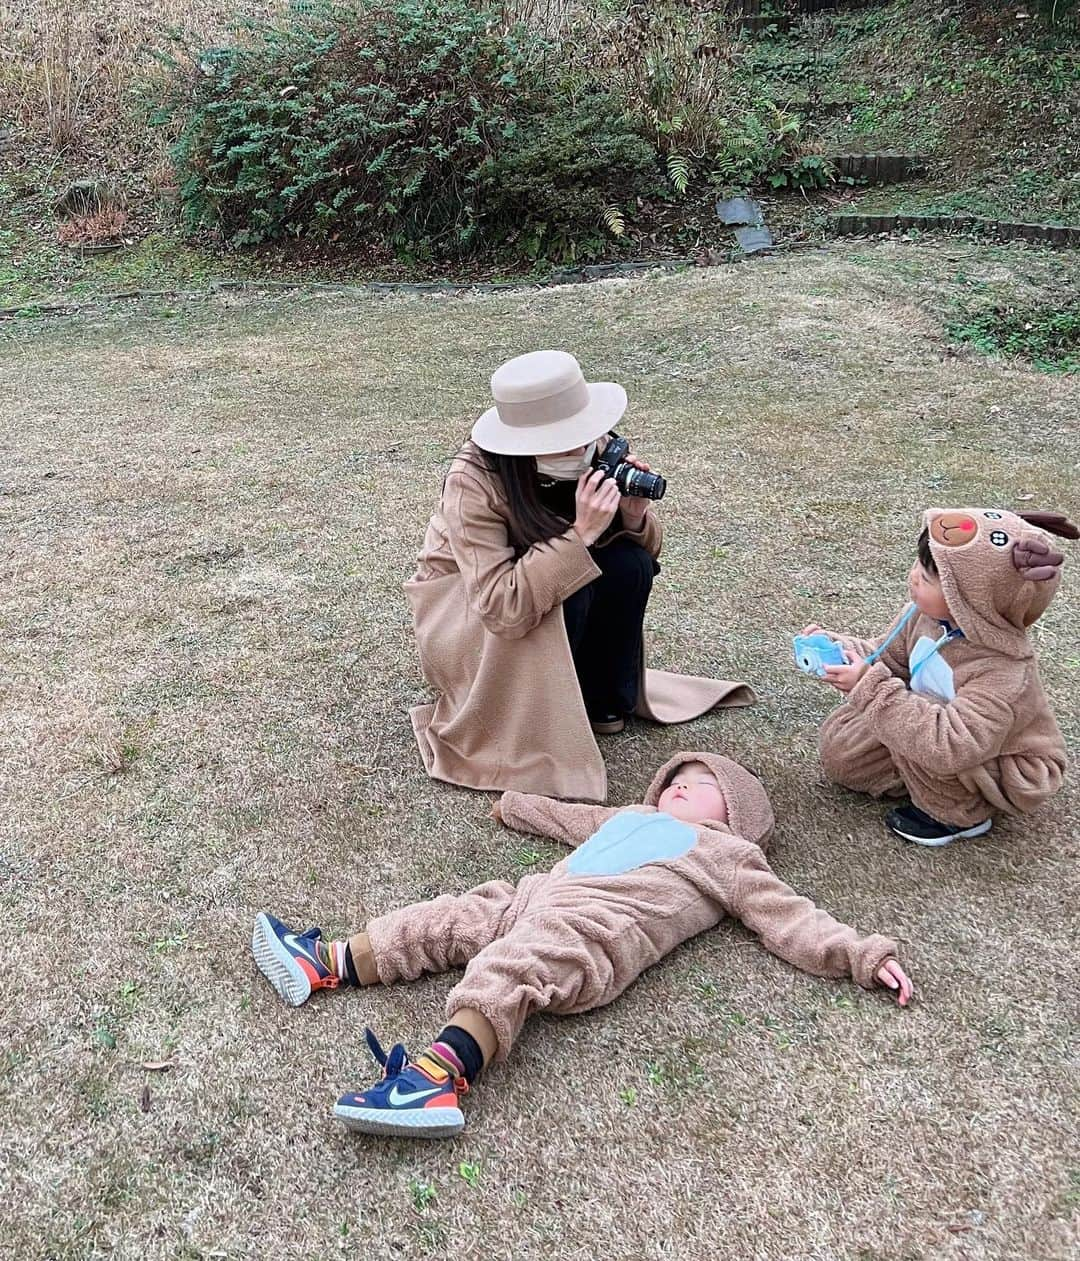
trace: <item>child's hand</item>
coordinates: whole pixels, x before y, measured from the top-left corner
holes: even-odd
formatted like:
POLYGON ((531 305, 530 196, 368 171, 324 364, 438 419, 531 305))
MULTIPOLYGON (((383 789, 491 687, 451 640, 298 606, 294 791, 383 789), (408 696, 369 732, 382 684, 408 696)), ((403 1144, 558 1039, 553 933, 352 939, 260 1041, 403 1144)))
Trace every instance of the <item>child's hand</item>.
POLYGON ((879 969, 876 974, 877 981, 885 987, 894 991, 899 1005, 905 1008, 909 1003, 913 994, 913 988, 911 982, 896 959, 888 959, 879 969))
POLYGON ((501 811, 501 801, 497 799, 493 804, 488 817, 490 817, 502 825, 504 821, 501 811))
POLYGON ((845 650, 844 654, 848 664, 841 666, 825 666, 824 680, 843 693, 849 693, 857 684, 869 668, 869 663, 852 652, 845 650))
POLYGON ((834 634, 816 623, 811 623, 804 627, 799 633, 803 636, 808 636, 816 634, 823 634, 831 638, 835 638, 834 634))

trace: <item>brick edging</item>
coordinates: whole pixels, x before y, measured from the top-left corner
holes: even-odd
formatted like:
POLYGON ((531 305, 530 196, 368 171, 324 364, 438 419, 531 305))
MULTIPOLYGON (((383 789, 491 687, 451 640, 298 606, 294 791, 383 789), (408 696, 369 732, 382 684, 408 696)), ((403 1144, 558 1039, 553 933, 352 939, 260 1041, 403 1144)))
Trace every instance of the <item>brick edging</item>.
POLYGON ((861 236, 910 230, 956 232, 976 232, 1008 241, 1025 241, 1062 248, 1080 248, 1080 226, 1059 226, 1013 222, 968 215, 945 215, 893 213, 884 215, 846 214, 834 216, 829 223, 834 235, 847 236, 861 236))

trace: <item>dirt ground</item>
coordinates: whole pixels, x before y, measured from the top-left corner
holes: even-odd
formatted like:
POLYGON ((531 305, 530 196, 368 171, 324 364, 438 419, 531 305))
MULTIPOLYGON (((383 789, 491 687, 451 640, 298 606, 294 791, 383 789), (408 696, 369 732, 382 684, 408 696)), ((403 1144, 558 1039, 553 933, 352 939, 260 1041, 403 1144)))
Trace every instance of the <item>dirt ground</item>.
MULTIPOLYGON (((1044 255, 951 245, 850 245, 705 272, 496 296, 223 298, 109 310, 0 330, 0 697, 0 895, 7 946, 0 985, 0 1256, 15 1258, 739 1258, 743 1261, 1068 1258, 1080 1243, 1080 1149, 1076 1119, 1078 793, 1072 785, 1040 816, 936 853, 901 844, 882 829, 882 807, 826 785, 815 760, 815 731, 836 697, 789 665, 789 634, 807 621, 872 633, 899 607, 924 505, 987 504, 1078 511, 1078 382, 948 347, 934 301, 946 272, 1028 277, 1044 255), (337 933, 398 904, 552 864, 557 846, 503 830, 487 816, 491 799, 425 779, 405 711, 425 696, 402 592, 450 454, 486 401, 488 373, 505 357, 546 344, 574 350, 592 378, 623 381, 632 401, 623 429, 669 480, 666 551, 647 620, 656 664, 754 681, 762 703, 671 730, 637 725, 606 743, 614 802, 639 800, 655 766, 679 748, 716 748, 748 763, 765 779, 779 820, 771 861, 787 880, 857 926, 898 936, 918 992, 908 1012, 854 986, 800 975, 730 923, 675 952, 610 1008, 573 1020, 539 1019, 467 1100, 467 1131, 446 1144, 379 1143, 348 1135, 329 1115, 335 1096, 372 1078, 362 1026, 417 1049, 437 1028, 451 977, 284 1007, 256 971, 247 946, 257 910, 337 933)), ((1078 552, 1063 591, 1035 631, 1047 687, 1074 752, 1079 739, 1078 552)))

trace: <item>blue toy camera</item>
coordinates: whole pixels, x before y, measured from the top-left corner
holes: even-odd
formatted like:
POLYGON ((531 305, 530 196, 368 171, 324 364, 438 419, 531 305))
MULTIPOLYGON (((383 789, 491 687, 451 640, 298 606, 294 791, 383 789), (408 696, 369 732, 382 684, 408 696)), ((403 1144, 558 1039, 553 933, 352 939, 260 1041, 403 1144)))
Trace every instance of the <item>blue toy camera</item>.
POLYGON ((795 636, 793 640, 795 662, 799 669, 805 673, 821 677, 825 677, 825 666, 846 665, 846 659, 841 645, 822 633, 806 636, 795 636))

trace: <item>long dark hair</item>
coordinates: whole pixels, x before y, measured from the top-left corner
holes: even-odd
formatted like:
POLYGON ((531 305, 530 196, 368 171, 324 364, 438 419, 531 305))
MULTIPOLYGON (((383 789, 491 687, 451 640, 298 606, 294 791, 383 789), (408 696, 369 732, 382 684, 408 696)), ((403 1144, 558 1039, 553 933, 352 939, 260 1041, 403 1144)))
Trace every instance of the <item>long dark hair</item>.
POLYGON ((538 543, 546 541, 567 531, 567 522, 544 506, 539 496, 539 482, 535 458, 531 456, 497 454, 472 444, 464 447, 459 458, 478 466, 474 452, 480 456, 483 468, 498 477, 502 483, 508 509, 507 527, 511 545, 519 556, 538 543))

